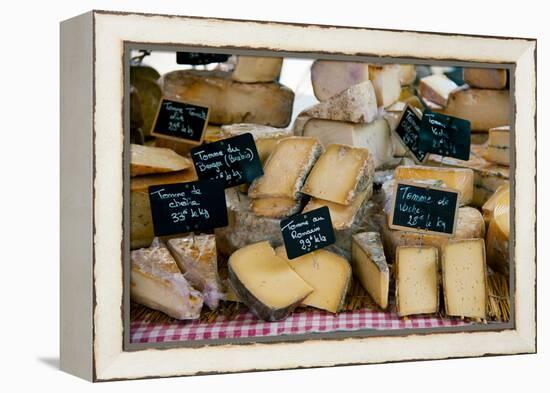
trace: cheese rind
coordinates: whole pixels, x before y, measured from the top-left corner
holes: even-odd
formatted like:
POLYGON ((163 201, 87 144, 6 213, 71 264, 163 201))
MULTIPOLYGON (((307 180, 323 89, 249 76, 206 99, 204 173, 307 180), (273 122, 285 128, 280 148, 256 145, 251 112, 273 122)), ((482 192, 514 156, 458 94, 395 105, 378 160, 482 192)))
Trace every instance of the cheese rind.
POLYGON ((356 195, 372 186, 372 182, 374 171, 374 167, 370 153, 367 149, 359 148, 338 144, 327 145, 326 150, 314 165, 302 188, 301 192, 308 195, 324 200, 346 205, 351 204, 356 195))
POLYGON ((280 74, 283 62, 283 58, 279 57, 266 57, 244 56, 237 56, 236 63, 233 71, 230 77, 235 81, 247 83, 268 82, 276 80, 280 74))
POLYGON ((445 304, 445 310, 447 315, 453 316, 485 319, 486 315, 487 295, 485 248, 484 239, 467 239, 463 240, 452 240, 443 247, 441 262, 442 282, 445 304))
POLYGON ((288 260, 285 248, 283 246, 276 248, 276 254, 287 261, 291 268, 308 284, 313 288, 313 292, 306 297, 301 304, 336 313, 341 310, 348 290, 351 282, 352 270, 348 261, 344 258, 329 251, 323 250, 318 250, 290 260, 288 260))
POLYGON ((419 87, 419 94, 424 98, 429 101, 442 106, 446 107, 448 99, 451 92, 458 88, 457 84, 443 74, 433 74, 420 79, 419 87))
POLYGON ((252 244, 238 250, 231 255, 228 262, 229 274, 229 282, 233 290, 258 318, 268 321, 276 321, 286 318, 309 294, 313 292, 313 288, 302 279, 289 265, 286 260, 276 255, 274 250, 267 241, 252 244))
POLYGON ((397 250, 396 267, 396 300, 397 312, 399 316, 436 313, 439 308, 438 262, 438 250, 433 247, 399 247, 397 250))
POLYGON ((281 140, 276 144, 274 149, 264 165, 264 174, 254 180, 250 187, 248 195, 252 198, 279 197, 290 198, 295 200, 299 198, 299 192, 307 176, 323 149, 318 140, 314 138, 298 137, 290 137, 281 140))
POLYGON ((203 295, 192 287, 181 273, 169 251, 164 247, 155 246, 150 248, 131 251, 130 294, 132 301, 163 312, 171 317, 182 320, 199 318, 203 303, 203 295))
POLYGON ((473 87, 485 89, 502 89, 506 87, 507 83, 507 71, 504 69, 476 68, 467 67, 463 69, 463 78, 465 83, 473 87))
POLYGON ((251 199, 251 209, 254 214, 261 217, 280 218, 286 217, 298 213, 302 206, 302 198, 297 199, 282 197, 267 197, 263 198, 251 199))
POLYGON ((180 156, 172 150, 166 148, 162 148, 131 144, 130 174, 132 177, 140 175, 145 175, 159 173, 173 172, 185 170, 192 166, 191 160, 185 157, 180 156))
POLYGON ((361 284, 380 308, 385 309, 388 307, 389 288, 390 280, 390 271, 384 253, 383 247, 379 232, 362 232, 357 234, 353 235, 352 248, 352 265, 354 274, 359 280, 361 284))
POLYGON ((371 65, 369 69, 369 77, 375 90, 377 106, 382 107, 387 107, 393 104, 399 99, 401 92, 401 86, 400 79, 401 77, 399 65, 393 64, 386 65, 371 65))
POLYGON ((496 200, 493 211, 493 216, 489 224, 486 241, 487 251, 487 261, 490 267, 499 272, 508 275, 510 262, 509 238, 510 226, 510 192, 508 188, 501 193, 496 200))
POLYGON ((311 80, 315 96, 320 102, 328 99, 359 83, 369 80, 369 66, 367 63, 343 61, 321 60, 315 60, 311 67, 311 80))
POLYGON ((489 130, 488 144, 483 157, 488 161, 501 165, 509 166, 511 153, 510 148, 510 130, 509 126, 505 126, 501 127, 493 128, 489 130))
POLYGON ((180 269, 191 284, 202 292, 205 302, 210 309, 217 309, 220 300, 224 298, 224 291, 218 273, 216 244, 214 235, 200 235, 196 236, 192 234, 187 236, 168 240, 167 244, 170 251, 174 257, 180 269))

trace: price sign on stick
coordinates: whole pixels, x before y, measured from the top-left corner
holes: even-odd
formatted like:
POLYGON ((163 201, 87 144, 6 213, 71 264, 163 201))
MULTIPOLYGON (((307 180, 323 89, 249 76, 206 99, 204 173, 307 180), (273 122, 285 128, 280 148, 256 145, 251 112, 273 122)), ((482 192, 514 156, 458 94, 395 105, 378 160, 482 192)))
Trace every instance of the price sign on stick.
POLYGON ((468 161, 470 154, 471 136, 470 122, 466 120, 432 112, 425 112, 422 118, 419 147, 424 151, 437 154, 446 157, 452 157, 468 161))
POLYGON ((209 114, 209 108, 207 107, 175 100, 163 98, 159 105, 153 127, 151 131, 151 135, 161 138, 198 145, 202 143, 208 122, 209 114))
POLYGON ((417 163, 421 163, 426 160, 428 153, 427 151, 421 149, 420 144, 421 125, 422 119, 410 105, 406 105, 403 111, 395 131, 394 131, 400 141, 410 153, 412 157, 417 163))

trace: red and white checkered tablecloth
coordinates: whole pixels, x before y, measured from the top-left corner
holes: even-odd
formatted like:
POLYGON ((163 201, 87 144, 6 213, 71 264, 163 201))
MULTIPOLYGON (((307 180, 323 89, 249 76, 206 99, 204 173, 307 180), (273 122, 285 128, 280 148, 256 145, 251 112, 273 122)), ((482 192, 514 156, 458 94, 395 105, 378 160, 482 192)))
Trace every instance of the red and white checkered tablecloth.
POLYGON ((250 311, 243 310, 235 317, 229 321, 222 317, 211 323, 195 321, 151 322, 136 320, 131 321, 131 343, 137 343, 188 341, 210 339, 246 338, 314 333, 321 333, 341 331, 354 331, 364 329, 393 330, 398 329, 410 329, 461 326, 469 324, 461 320, 442 318, 435 316, 412 316, 406 319, 400 318, 393 312, 382 312, 365 309, 365 310, 342 312, 336 315, 321 311, 311 311, 295 313, 291 315, 284 320, 276 322, 266 322, 258 320, 250 311))

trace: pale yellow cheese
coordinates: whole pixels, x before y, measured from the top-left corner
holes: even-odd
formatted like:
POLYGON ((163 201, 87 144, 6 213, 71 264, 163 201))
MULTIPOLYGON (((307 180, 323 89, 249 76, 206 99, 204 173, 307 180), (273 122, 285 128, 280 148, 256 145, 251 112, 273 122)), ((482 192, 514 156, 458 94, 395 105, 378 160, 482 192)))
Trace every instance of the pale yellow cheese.
POLYGON ((509 126, 500 127, 489 129, 489 134, 487 148, 485 151, 484 158, 488 161, 501 165, 509 166, 511 153, 510 148, 510 130, 509 126))
POLYGON ((432 247, 399 247, 397 250, 396 269, 396 300, 397 312, 399 316, 405 316, 419 314, 427 314, 436 313, 439 308, 438 263, 438 252, 436 248, 432 247))
POLYGON ((493 211, 493 216, 489 224, 486 241, 487 253, 487 261, 490 267, 504 274, 508 274, 509 270, 510 256, 509 244, 510 222, 510 195, 509 188, 500 194, 495 203, 493 211))
POLYGON ((346 90, 356 84, 369 80, 369 67, 368 63, 343 61, 323 60, 315 60, 311 67, 311 81, 316 98, 320 101, 326 100, 346 90))
POLYGON ((276 144, 274 149, 264 165, 264 175, 259 177, 254 180, 250 187, 248 195, 253 198, 276 197, 284 197, 294 199, 299 197, 298 193, 307 175, 323 149, 322 146, 317 139, 304 137, 289 137, 281 140, 276 144))
POLYGON ((417 74, 416 71, 416 66, 412 64, 400 64, 399 67, 399 77, 400 83, 402 86, 409 85, 413 84, 416 79, 417 74))
POLYGON ((371 155, 367 149, 359 148, 338 144, 327 145, 326 150, 317 161, 306 180, 301 192, 316 198, 341 204, 347 205, 351 204, 357 194, 367 189, 372 183, 374 168, 371 155))
POLYGON ((442 283, 445 302, 446 315, 453 316, 485 319, 486 313, 487 294, 486 273, 485 248, 484 239, 467 239, 465 240, 455 240, 451 241, 444 246, 441 259, 442 265, 442 283))
POLYGON ((498 188, 488 200, 484 203, 482 207, 482 211, 483 217, 487 226, 492 219, 494 210, 496 203, 500 198, 502 193, 509 193, 509 184, 503 184, 498 188))
POLYGON ((390 274, 390 270, 386 260, 380 236, 378 232, 362 232, 357 234, 353 235, 352 248, 352 265, 354 274, 362 285, 372 298, 382 309, 386 309, 388 305, 390 274))
POLYGON ((504 69, 476 68, 466 67, 463 70, 463 78, 465 83, 473 87, 485 89, 502 89, 506 87, 507 83, 507 71, 504 69))
POLYGON ((394 64, 382 65, 372 65, 371 63, 369 70, 369 77, 373 85, 376 95, 376 100, 379 107, 387 107, 393 104, 399 99, 401 92, 401 73, 399 65, 394 64))
POLYGON ((237 57, 235 66, 231 76, 234 81, 249 83, 266 82, 270 82, 279 78, 283 62, 283 57, 267 57, 245 56, 238 55, 237 57))
POLYGON ((433 74, 420 79, 419 87, 419 94, 424 98, 429 101, 444 107, 447 103, 450 93, 458 88, 457 84, 450 79, 444 74, 433 74))
POLYGON ((251 211, 258 216, 264 217, 279 218, 285 217, 297 213, 302 205, 301 203, 301 199, 296 200, 291 198, 281 197, 267 197, 263 198, 251 199, 251 211))
POLYGON ((152 147, 134 144, 131 144, 130 174, 132 177, 140 175, 181 171, 190 168, 192 164, 191 160, 185 157, 182 157, 172 150, 166 148, 152 147))
POLYGON ((422 166, 400 166, 395 169, 395 180, 408 180, 412 181, 419 180, 437 180, 442 182, 441 187, 448 188, 460 191, 459 206, 467 205, 472 201, 474 186, 474 174, 471 169, 461 168, 436 167, 422 166))
POLYGON ((313 288, 313 292, 306 297, 301 304, 336 313, 342 308, 351 280, 352 270, 350 264, 346 259, 327 250, 318 250, 290 260, 288 260, 284 246, 276 248, 276 254, 287 261, 297 274, 313 288))

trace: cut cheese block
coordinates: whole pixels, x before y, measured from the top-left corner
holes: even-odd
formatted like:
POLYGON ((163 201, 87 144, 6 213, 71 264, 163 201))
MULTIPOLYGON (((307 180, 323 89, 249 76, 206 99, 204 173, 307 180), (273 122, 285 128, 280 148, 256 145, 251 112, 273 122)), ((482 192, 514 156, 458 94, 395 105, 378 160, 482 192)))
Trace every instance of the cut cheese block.
MULTIPOLYGON (((178 154, 182 156, 189 156, 192 148, 196 147, 196 144, 191 144, 184 142, 177 141, 170 139, 159 138, 155 138, 154 142, 154 146, 158 147, 162 147, 170 149, 174 151, 178 154)), ((204 143, 209 143, 217 141, 222 139, 222 131, 220 126, 208 124, 205 131, 204 143)))
POLYGON ((380 236, 378 232, 363 232, 354 235, 352 243, 352 260, 353 272, 363 287, 380 308, 385 309, 388 307, 390 272, 385 256, 380 236))
POLYGON ((154 238, 154 234, 151 210, 148 191, 149 186, 164 184, 183 183, 198 180, 193 167, 185 171, 154 175, 133 177, 130 182, 130 247, 133 249, 144 247, 149 247, 154 238))
POLYGON ((251 199, 251 211, 258 216, 276 218, 283 218, 298 213, 303 205, 302 204, 302 197, 297 200, 291 198, 281 197, 267 197, 263 198, 251 199))
POLYGON ((232 137, 248 133, 252 134, 259 156, 261 162, 264 163, 274 149, 274 148, 278 141, 286 137, 292 136, 292 131, 288 129, 279 128, 261 125, 259 124, 241 123, 239 124, 225 125, 221 127, 222 131, 222 137, 225 138, 232 137))
POLYGON ((372 186, 374 167, 370 153, 367 149, 338 144, 327 145, 326 150, 314 165, 302 188, 301 192, 316 198, 345 205, 351 204, 358 194, 372 186))
POLYGON ((472 68, 468 67, 463 69, 463 76, 464 82, 472 87, 487 89, 504 89, 507 84, 507 71, 504 69, 476 68, 472 68))
POLYGON ((419 88, 419 94, 424 98, 429 101, 444 107, 446 106, 450 93, 458 88, 457 84, 443 74, 434 74, 420 79, 419 88))
POLYGON ((231 255, 228 262, 229 276, 229 282, 233 290, 258 318, 267 321, 276 321, 286 318, 307 296, 313 292, 313 288, 296 273, 284 259, 276 255, 275 251, 267 241, 252 244, 238 250, 231 255))
POLYGON ((313 288, 313 292, 306 297, 302 302, 303 305, 309 306, 335 313, 339 312, 343 305, 351 282, 352 270, 348 261, 344 258, 334 253, 324 250, 318 250, 290 260, 288 260, 285 248, 282 246, 276 249, 276 254, 283 259, 285 259, 294 271, 308 284, 313 288))
POLYGON ((430 314, 438 312, 439 308, 438 265, 438 250, 433 247, 400 247, 397 249, 396 268, 396 300, 397 312, 399 316, 404 316, 420 314, 430 314))
POLYGON ((140 106, 143 117, 143 126, 141 127, 145 136, 149 136, 155 119, 158 106, 162 97, 162 91, 153 74, 158 75, 157 71, 150 67, 138 66, 130 66, 130 85, 136 89, 139 98, 140 106), (151 70, 151 74, 147 73, 151 70))
POLYGON ((510 95, 508 90, 488 90, 471 88, 469 89, 460 89, 456 90, 450 94, 446 108, 441 111, 444 114, 468 120, 471 122, 471 131, 487 131, 492 128, 510 124, 511 105, 510 104, 510 95))
POLYGON ((325 147, 335 143, 348 145, 368 149, 373 158, 375 168, 381 167, 391 160, 393 151, 391 133, 388 123, 384 118, 380 118, 370 123, 365 124, 334 121, 318 119, 311 119, 305 125, 303 135, 317 138, 325 147))
POLYGON ((495 206, 497 202, 500 198, 502 193, 509 193, 509 184, 505 184, 500 186, 488 200, 483 204, 482 211, 483 217, 487 226, 493 218, 493 214, 495 206))
POLYGON ((399 99, 401 92, 401 74, 399 65, 392 64, 388 65, 370 65, 369 72, 369 77, 373 85, 375 92, 377 105, 380 107, 387 107, 393 104, 399 99))
POLYGON ((401 85, 404 86, 413 84, 416 79, 417 74, 416 71, 416 66, 412 64, 400 64, 399 67, 399 80, 401 85))
POLYGON ((504 126, 500 127, 489 129, 489 134, 487 148, 485 151, 484 158, 488 161, 502 165, 509 166, 511 153, 510 148, 510 130, 509 126, 504 126))
POLYGON ((367 63, 343 61, 321 60, 317 60, 313 62, 311 69, 311 80, 315 96, 320 101, 326 100, 346 90, 352 86, 369 80, 369 66, 367 63))
POLYGON ((303 111, 299 116, 330 120, 346 121, 356 123, 368 123, 374 120, 377 116, 378 111, 375 91, 373 85, 369 80, 353 86, 342 92, 303 111))
POLYGON ((291 118, 294 97, 294 93, 288 88, 276 82, 266 83, 241 83, 232 80, 230 72, 216 71, 190 70, 180 70, 165 74, 162 78, 163 92, 166 97, 210 107, 209 123, 216 124, 251 123, 263 124, 278 127, 285 127, 289 125, 291 118))
POLYGON ((219 300, 224 298, 224 291, 218 273, 215 235, 200 235, 196 236, 192 234, 186 237, 170 239, 167 243, 169 249, 173 255, 180 269, 190 283, 202 292, 205 302, 210 309, 216 309, 219 303, 219 300))
POLYGON ((437 180, 442 182, 441 187, 448 188, 460 191, 459 206, 469 205, 472 200, 474 185, 474 174, 471 169, 463 168, 429 167, 430 166, 400 166, 395 169, 395 180, 409 180, 413 181, 420 180, 437 180))
POLYGON ((445 302, 445 310, 447 315, 452 316, 484 319, 486 315, 487 297, 485 246, 483 239, 468 239, 451 241, 444 246, 441 259, 442 283, 445 302))
POLYGON ((237 56, 235 67, 231 75, 232 79, 239 82, 251 83, 262 82, 270 82, 278 79, 282 68, 283 58, 277 57, 266 57, 244 56, 237 56))
POLYGON ((171 317, 182 320, 199 318, 203 303, 203 296, 189 284, 186 278, 182 275, 168 249, 159 246, 146 249, 135 250, 131 252, 130 294, 132 301, 163 312, 171 317))
POLYGON ((282 197, 294 199, 298 199, 298 194, 307 175, 310 171, 323 149, 318 140, 314 138, 298 137, 291 137, 280 140, 265 163, 264 168, 264 175, 255 179, 251 185, 249 191, 249 196, 253 198, 278 197, 282 197))
POLYGON ((489 224, 486 241, 487 253, 487 261, 490 267, 506 275, 509 273, 510 255, 509 244, 510 222, 510 195, 509 188, 499 195, 495 202, 493 212, 493 216, 489 224))
POLYGON ((190 159, 180 156, 172 150, 165 148, 160 148, 131 144, 131 162, 130 171, 132 176, 171 172, 181 171, 189 168, 193 165, 190 159))
POLYGON ((328 207, 333 227, 338 230, 349 228, 357 221, 357 215, 361 212, 363 207, 370 198, 372 194, 372 186, 366 190, 358 194, 354 200, 350 205, 344 205, 316 198, 311 198, 310 200, 304 208, 303 213, 317 209, 324 206, 328 207))

